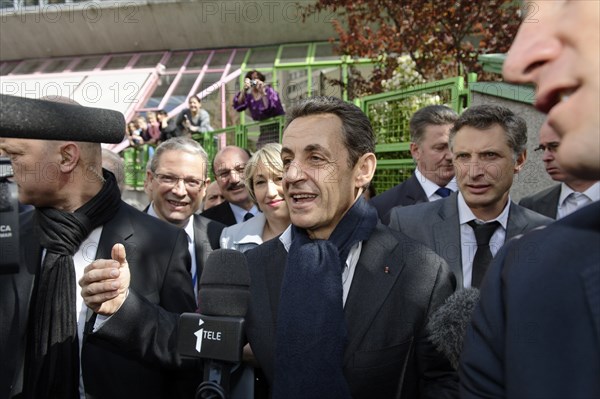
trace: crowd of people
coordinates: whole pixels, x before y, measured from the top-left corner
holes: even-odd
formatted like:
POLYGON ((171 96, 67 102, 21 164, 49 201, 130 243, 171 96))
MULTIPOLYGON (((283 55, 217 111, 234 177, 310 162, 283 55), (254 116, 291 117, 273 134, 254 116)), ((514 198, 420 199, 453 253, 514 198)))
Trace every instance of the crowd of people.
POLYGON ((196 96, 191 96, 188 100, 188 107, 179 113, 176 117, 170 118, 165 110, 153 111, 148 111, 145 116, 139 115, 127 124, 126 136, 131 146, 140 146, 145 144, 156 145, 173 137, 187 137, 191 138, 194 133, 205 133, 215 130, 211 125, 209 113, 202 108, 202 103, 200 98, 196 96))
MULTIPOLYGON (((376 169, 375 136, 368 117, 355 105, 333 97, 308 97, 288 110, 280 144, 267 134, 255 154, 234 145, 221 148, 212 160, 191 134, 211 126, 198 98, 190 98, 188 109, 172 123, 159 113, 136 119, 131 139, 158 144, 146 171, 148 206, 141 212, 123 202, 118 184, 122 163, 95 143, 0 138, 0 151, 11 159, 21 202, 35 207, 20 214, 21 271, 0 276, 0 398, 191 398, 202 377, 202 364, 177 355, 178 315, 198 310, 199 282, 209 255, 222 247, 244 252, 251 278, 249 306, 244 327, 248 367, 255 368, 255 398, 591 398, 600 397, 600 127, 600 3, 564 1, 538 4, 538 24, 523 23, 504 63, 506 81, 537 84, 536 108, 549 115, 536 144, 547 172, 558 184, 515 203, 509 194, 514 179, 527 161, 527 123, 507 107, 486 104, 470 107, 459 115, 445 106, 427 106, 415 112, 410 121, 411 151, 416 167, 412 178, 372 198, 368 193, 376 169), (435 344, 429 320, 458 293, 478 289, 481 297, 473 309, 457 309, 469 321, 457 364, 435 344), (57 179, 31 179, 35 165, 56 170, 57 179)), ((240 110, 273 104, 277 95, 254 70, 235 100, 240 110)))
MULTIPOLYGON (((153 111, 146 112, 145 116, 137 115, 127 124, 126 137, 132 147, 140 146, 145 144, 156 145, 173 137, 190 137, 194 134, 214 131, 210 119, 210 115, 202 106, 202 101, 200 97, 193 95, 187 99, 188 107, 175 116, 169 117, 165 110, 153 111)), ((252 119, 259 122, 275 117, 285 115, 284 108, 278 93, 271 85, 266 83, 266 76, 255 69, 246 73, 242 88, 233 98, 232 108, 239 112, 248 111, 252 119)), ((279 123, 274 122, 259 125, 260 134, 256 146, 257 150, 267 143, 276 143, 280 142, 279 123)))

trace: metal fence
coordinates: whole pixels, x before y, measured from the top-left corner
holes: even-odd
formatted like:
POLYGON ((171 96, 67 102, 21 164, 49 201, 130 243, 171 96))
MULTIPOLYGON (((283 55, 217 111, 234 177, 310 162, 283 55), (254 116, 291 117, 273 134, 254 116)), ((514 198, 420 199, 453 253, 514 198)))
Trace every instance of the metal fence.
MULTIPOLYGON (((469 91, 462 76, 432 82, 396 91, 367 96, 355 99, 354 103, 362 109, 371 121, 376 137, 377 170, 372 182, 378 194, 407 179, 411 174, 415 166, 410 153, 409 120, 413 113, 424 106, 436 104, 447 105, 459 113, 469 105, 470 101, 469 91)), ((212 161, 219 147, 219 141, 245 148, 252 152, 256 150, 262 127, 268 126, 278 132, 280 142, 285 118, 281 116, 261 121, 240 124, 202 134, 196 134, 191 137, 202 144, 212 161)), ((142 147, 129 149, 124 152, 126 171, 126 185, 139 190, 143 189, 146 163, 153 150, 142 147)), ((476 81, 476 75, 472 74, 469 78, 469 83, 476 81)), ((212 173, 211 167, 208 173, 212 173)))
MULTIPOLYGON (((416 111, 424 106, 438 104, 447 105, 459 113, 468 106, 470 101, 469 92, 465 85, 464 77, 455 77, 435 82, 431 82, 401 90, 373 95, 355 99, 354 103, 362 109, 371 121, 376 137, 377 168, 372 184, 375 188, 376 193, 381 193, 409 178, 415 166, 410 153, 410 143, 409 120, 416 111)), ((476 82, 476 74, 469 75, 469 82, 476 82)))

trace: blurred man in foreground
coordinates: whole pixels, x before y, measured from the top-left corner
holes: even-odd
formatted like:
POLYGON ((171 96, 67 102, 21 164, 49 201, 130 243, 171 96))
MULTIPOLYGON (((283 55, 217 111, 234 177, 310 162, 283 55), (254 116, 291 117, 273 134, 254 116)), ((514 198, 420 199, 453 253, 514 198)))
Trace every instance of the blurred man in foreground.
MULTIPOLYGON (((600 203, 596 202, 548 226, 507 244, 491 265, 481 289, 481 300, 473 315, 472 324, 467 333, 461 363, 461 397, 466 398, 599 398, 600 394, 600 247, 600 203)), ((579 178, 596 180, 600 178, 600 51, 600 1, 568 1, 529 1, 523 9, 536 11, 527 14, 504 63, 505 79, 518 83, 536 83, 536 108, 548 114, 548 123, 562 138, 556 154, 557 161, 565 171, 579 178)))

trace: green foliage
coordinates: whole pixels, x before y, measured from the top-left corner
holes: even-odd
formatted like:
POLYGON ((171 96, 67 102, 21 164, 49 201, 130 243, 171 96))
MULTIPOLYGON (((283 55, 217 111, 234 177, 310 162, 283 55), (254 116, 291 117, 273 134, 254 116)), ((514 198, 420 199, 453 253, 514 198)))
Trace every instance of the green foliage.
POLYGON ((379 61, 378 68, 367 81, 355 80, 362 85, 359 95, 384 92, 385 88, 382 83, 392 77, 398 58, 384 56, 394 54, 407 54, 414 62, 416 71, 425 79, 432 81, 473 72, 480 73, 482 69, 476 58, 481 54, 492 53, 503 53, 507 51, 515 35, 521 20, 521 3, 513 0, 489 0, 483 1, 459 0, 316 0, 314 4, 304 7, 303 14, 305 18, 322 11, 332 15, 332 23, 337 33, 338 51, 346 55, 372 58, 379 61))
MULTIPOLYGON (((439 95, 424 93, 417 95, 411 96, 395 100, 376 103, 371 105, 368 109, 367 113, 371 121, 376 136, 377 144, 390 144, 410 141, 410 137, 408 123, 413 113, 424 106, 441 103, 441 99, 439 95)), ((415 63, 409 56, 403 56, 396 59, 396 67, 392 72, 390 79, 386 80, 382 80, 381 84, 385 92, 392 92, 420 85, 425 83, 425 79, 415 70, 415 63)))

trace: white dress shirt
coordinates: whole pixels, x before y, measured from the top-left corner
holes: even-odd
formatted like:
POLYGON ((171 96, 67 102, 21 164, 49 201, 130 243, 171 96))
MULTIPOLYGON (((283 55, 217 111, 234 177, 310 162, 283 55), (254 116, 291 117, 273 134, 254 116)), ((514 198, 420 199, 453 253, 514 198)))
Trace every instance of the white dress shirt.
POLYGON ((253 205, 251 209, 247 210, 236 205, 231 203, 228 204, 231 208, 235 217, 236 221, 236 223, 241 223, 245 221, 244 216, 249 212, 253 214, 255 216, 259 211, 255 204, 253 205))
POLYGON ((474 231, 467 223, 474 220, 484 223, 488 223, 494 221, 500 222, 500 227, 496 229, 490 240, 490 251, 494 257, 499 250, 504 245, 511 201, 509 197, 506 205, 500 215, 494 219, 485 221, 478 219, 467 205, 460 191, 458 194, 458 209, 460 228, 461 254, 463 277, 463 285, 465 289, 471 287, 472 277, 473 262, 477 248, 477 244, 474 231))
POLYGON ((600 200, 600 182, 597 182, 591 186, 585 191, 581 193, 576 192, 563 182, 561 185, 561 193, 560 193, 557 211, 557 220, 562 218, 592 203, 600 200))

